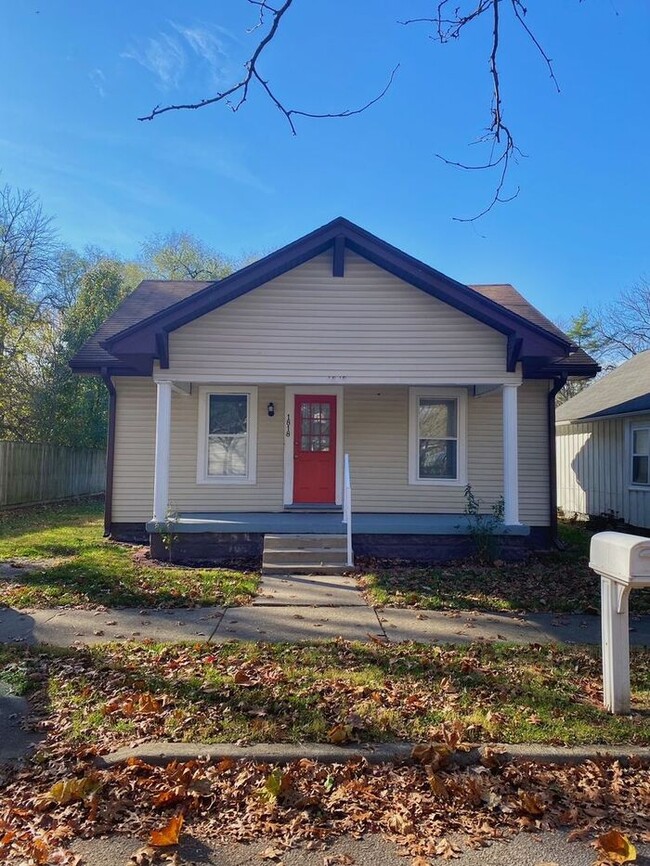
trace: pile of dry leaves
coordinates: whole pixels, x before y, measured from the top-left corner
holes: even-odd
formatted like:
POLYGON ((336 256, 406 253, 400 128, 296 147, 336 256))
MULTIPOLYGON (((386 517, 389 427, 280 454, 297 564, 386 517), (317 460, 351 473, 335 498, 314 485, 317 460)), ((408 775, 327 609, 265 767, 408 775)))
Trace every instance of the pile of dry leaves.
POLYGON ((477 847, 518 832, 569 827, 574 838, 595 840, 601 835, 600 854, 605 861, 624 862, 633 859, 632 841, 650 842, 650 768, 632 760, 629 766, 604 758, 578 766, 547 766, 506 761, 498 752, 486 750, 481 765, 462 768, 454 758, 464 748, 455 731, 446 741, 416 748, 411 763, 373 766, 360 759, 332 767, 304 759, 284 767, 227 759, 215 764, 197 760, 154 768, 134 758, 112 769, 97 770, 94 749, 73 750, 58 746, 9 779, 0 798, 0 861, 41 864, 78 862, 68 849, 73 840, 119 833, 138 835, 150 842, 138 854, 135 863, 154 863, 165 852, 180 862, 172 846, 185 828, 195 835, 220 842, 272 840, 270 858, 279 862, 285 849, 300 844, 312 844, 344 834, 380 833, 397 843, 417 866, 423 866, 436 856, 451 859, 460 852, 455 841, 461 833, 467 846, 477 847))

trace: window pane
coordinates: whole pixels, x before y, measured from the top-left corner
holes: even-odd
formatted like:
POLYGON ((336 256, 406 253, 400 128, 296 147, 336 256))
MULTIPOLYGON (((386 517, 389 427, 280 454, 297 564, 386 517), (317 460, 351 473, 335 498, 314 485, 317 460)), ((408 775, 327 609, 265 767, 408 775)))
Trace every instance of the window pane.
POLYGON ((457 475, 457 442, 452 440, 419 439, 419 478, 455 479, 457 475))
POLYGON ((247 433, 235 435, 228 435, 210 434, 208 445, 208 474, 212 476, 247 476, 247 462, 248 440, 247 433))
POLYGON ((456 400, 442 400, 434 398, 419 398, 419 436, 429 438, 457 437, 457 419, 456 400))
POLYGON ((649 484, 649 458, 646 456, 633 456, 633 464, 632 479, 633 483, 644 484, 649 484))
POLYGON ((209 434, 225 434, 230 435, 245 434, 247 430, 247 394, 211 394, 210 398, 209 415, 209 434))
POLYGON ((650 430, 646 429, 633 430, 633 452, 636 454, 646 455, 650 454, 650 430))

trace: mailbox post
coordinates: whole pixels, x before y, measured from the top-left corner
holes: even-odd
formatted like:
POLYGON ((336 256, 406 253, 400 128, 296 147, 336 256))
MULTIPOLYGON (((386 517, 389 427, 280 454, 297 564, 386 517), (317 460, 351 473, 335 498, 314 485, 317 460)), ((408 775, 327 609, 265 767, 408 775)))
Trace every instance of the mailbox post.
POLYGON ((593 536, 590 549, 590 567, 601 576, 601 614, 604 704, 608 711, 621 714, 628 713, 630 709, 629 613, 629 594, 632 589, 650 586, 650 539, 617 532, 602 532, 593 536))

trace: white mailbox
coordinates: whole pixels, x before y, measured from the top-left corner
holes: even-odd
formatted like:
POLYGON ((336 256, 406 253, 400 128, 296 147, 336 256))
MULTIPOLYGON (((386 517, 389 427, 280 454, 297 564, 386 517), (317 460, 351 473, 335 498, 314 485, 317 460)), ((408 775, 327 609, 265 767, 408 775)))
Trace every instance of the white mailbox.
POLYGON ((650 539, 644 537, 615 532, 601 532, 592 537, 590 551, 590 567, 601 576, 601 615, 604 705, 610 712, 625 713, 630 709, 629 633, 629 594, 632 588, 650 587, 650 539))
POLYGON ((631 588, 650 586, 650 538, 609 531, 599 533, 593 536, 590 549, 590 567, 599 574, 610 578, 631 588))

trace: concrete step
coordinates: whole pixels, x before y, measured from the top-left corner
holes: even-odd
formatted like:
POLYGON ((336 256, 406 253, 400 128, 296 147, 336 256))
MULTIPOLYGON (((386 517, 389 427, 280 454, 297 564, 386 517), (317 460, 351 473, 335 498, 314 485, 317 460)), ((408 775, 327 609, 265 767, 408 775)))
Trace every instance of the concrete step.
POLYGON ((281 563, 293 563, 299 565, 305 563, 312 563, 319 562, 322 564, 346 564, 347 558, 347 550, 344 548, 339 549, 325 548, 312 548, 308 549, 265 549, 263 556, 263 566, 281 563))
POLYGON ((264 550, 300 550, 323 549, 339 550, 346 549, 347 541, 345 534, 324 534, 319 535, 313 534, 288 535, 266 534, 264 538, 264 550))
POLYGON ((294 564, 288 565, 262 565, 262 574, 343 574, 352 570, 349 565, 324 565, 321 563, 302 563, 299 565, 294 564))

